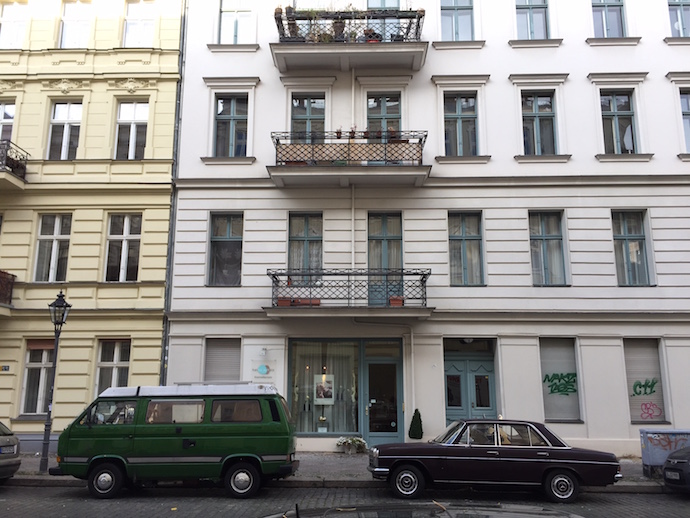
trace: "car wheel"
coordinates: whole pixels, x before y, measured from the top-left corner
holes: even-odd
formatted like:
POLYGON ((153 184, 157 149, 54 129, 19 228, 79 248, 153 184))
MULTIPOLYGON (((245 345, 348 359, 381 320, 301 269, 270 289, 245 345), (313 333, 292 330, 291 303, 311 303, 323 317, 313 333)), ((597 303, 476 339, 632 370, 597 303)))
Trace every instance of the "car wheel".
POLYGON ((120 467, 112 463, 101 463, 90 470, 88 477, 88 488, 92 496, 102 499, 106 499, 113 498, 118 493, 124 482, 124 476, 120 467))
POLYGON ((579 484, 575 475, 570 472, 562 470, 558 470, 548 473, 544 482, 544 490, 547 496, 552 502, 567 503, 574 501, 577 497, 579 493, 579 484))
POLYGON ((224 480, 225 487, 229 494, 236 498, 248 498, 254 495, 258 490, 260 486, 260 476, 257 469, 250 463, 241 462, 231 466, 226 473, 224 480))
POLYGON ((423 491, 425 487, 425 481, 424 476, 420 470, 414 466, 410 465, 403 465, 394 470, 390 479, 390 485, 396 496, 409 499, 418 497, 423 491))

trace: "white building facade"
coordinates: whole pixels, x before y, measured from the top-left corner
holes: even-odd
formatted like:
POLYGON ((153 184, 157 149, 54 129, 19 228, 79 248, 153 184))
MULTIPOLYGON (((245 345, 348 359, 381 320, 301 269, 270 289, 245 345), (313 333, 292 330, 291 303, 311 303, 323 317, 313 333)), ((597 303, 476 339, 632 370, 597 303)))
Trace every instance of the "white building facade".
POLYGON ((296 421, 300 449, 331 450, 340 435, 362 435, 370 444, 407 439, 413 411, 420 410, 425 438, 436 436, 450 420, 495 415, 544 421, 572 444, 640 455, 640 428, 689 429, 690 296, 690 20, 682 17, 684 1, 648 0, 560 0, 357 1, 347 8, 335 2, 298 2, 290 7, 258 2, 219 0, 187 4, 178 170, 175 182, 173 237, 163 383, 244 380, 274 382, 286 398, 296 421))

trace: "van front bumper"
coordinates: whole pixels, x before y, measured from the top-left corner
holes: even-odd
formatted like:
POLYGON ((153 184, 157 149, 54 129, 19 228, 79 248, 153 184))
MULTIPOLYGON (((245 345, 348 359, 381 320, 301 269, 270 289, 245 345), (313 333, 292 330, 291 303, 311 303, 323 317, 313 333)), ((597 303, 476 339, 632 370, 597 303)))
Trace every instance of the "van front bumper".
POLYGON ((49 475, 56 476, 65 476, 65 474, 60 467, 50 467, 48 471, 49 475))

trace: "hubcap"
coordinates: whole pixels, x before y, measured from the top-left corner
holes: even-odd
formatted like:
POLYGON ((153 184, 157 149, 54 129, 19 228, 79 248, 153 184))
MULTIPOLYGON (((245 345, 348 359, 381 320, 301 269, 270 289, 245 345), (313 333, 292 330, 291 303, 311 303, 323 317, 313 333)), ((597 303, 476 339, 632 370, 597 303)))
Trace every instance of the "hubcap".
POLYGON ((573 487, 570 480, 566 477, 560 476, 553 479, 551 485, 553 490, 555 494, 561 498, 568 498, 573 492, 573 487))
POLYGON ((234 475, 232 484, 234 489, 240 492, 245 492, 250 486, 252 481, 251 477, 247 472, 243 471, 239 471, 234 475))
POLYGON ((397 480, 397 486, 402 493, 407 494, 411 494, 416 490, 417 486, 417 481, 416 477, 412 474, 408 472, 403 472, 398 475, 397 480))
POLYGON ((99 491, 104 492, 108 491, 113 485, 113 475, 109 472, 101 472, 97 477, 95 481, 95 486, 99 491))

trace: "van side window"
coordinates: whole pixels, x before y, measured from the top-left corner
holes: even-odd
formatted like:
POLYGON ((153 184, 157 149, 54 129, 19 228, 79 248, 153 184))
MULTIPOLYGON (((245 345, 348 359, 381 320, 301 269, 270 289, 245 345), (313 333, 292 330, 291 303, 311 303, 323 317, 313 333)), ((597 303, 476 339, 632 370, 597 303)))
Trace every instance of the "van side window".
POLYGON ((80 422, 80 424, 99 425, 128 424, 133 424, 136 405, 136 401, 99 401, 93 406, 80 422))
POLYGON ((273 400, 269 400, 269 406, 271 414, 272 420, 272 421, 276 422, 280 422, 280 416, 276 402, 273 400))
POLYGON ((212 409, 211 422, 261 422, 263 419, 259 400, 213 400, 212 409))
POLYGON ((154 400, 149 401, 146 414, 146 424, 167 424, 190 423, 202 423, 204 414, 204 400, 154 400))

